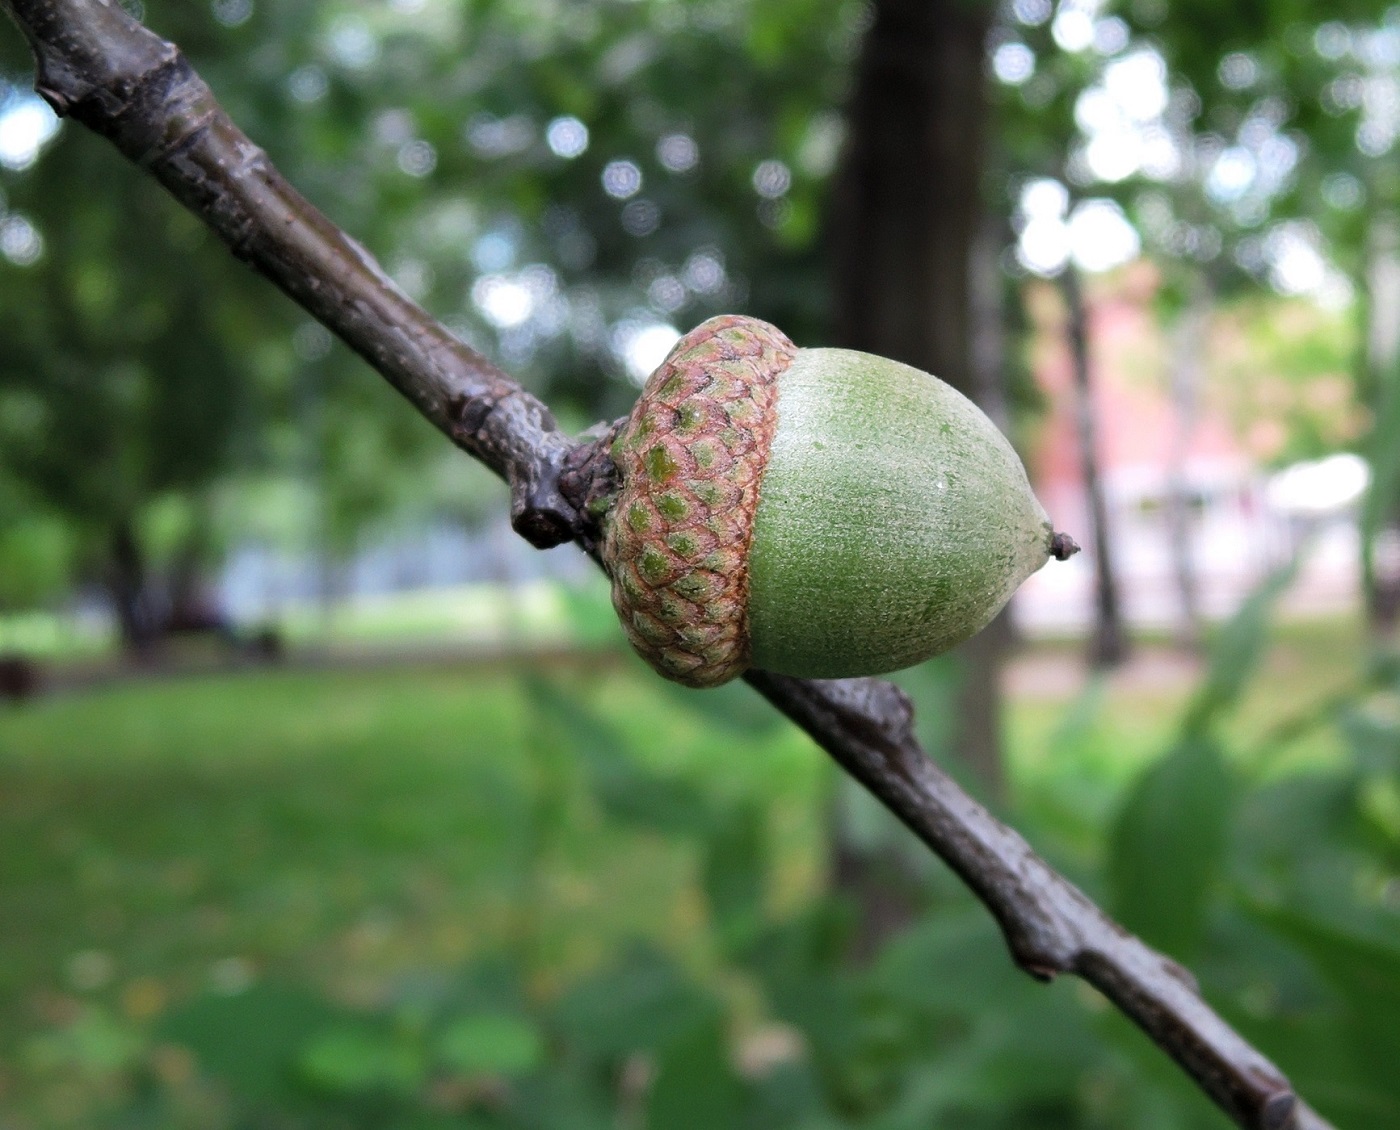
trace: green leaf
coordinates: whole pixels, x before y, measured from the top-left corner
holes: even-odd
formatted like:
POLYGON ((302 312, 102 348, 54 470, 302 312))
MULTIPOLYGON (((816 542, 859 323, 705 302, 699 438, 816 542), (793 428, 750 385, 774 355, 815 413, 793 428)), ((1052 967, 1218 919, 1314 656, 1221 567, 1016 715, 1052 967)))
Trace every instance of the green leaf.
POLYGON ((822 1064, 840 1064, 852 1054, 858 1041, 858 986, 848 961, 848 944, 852 933, 849 907, 833 899, 820 901, 799 916, 767 929, 749 945, 743 956, 745 964, 760 981, 774 1017, 800 1029, 816 1060, 822 1064))
POLYGON ((839 1124, 829 1112, 820 1079, 810 1060, 805 1058, 780 1064, 751 1082, 751 1098, 742 1125, 758 1130, 776 1130, 790 1127, 794 1130, 834 1130, 839 1124))
POLYGON ((316 1089, 334 1093, 385 1092, 404 1095, 411 1094, 426 1078, 426 1065, 419 1049, 396 1033, 367 1025, 357 1025, 332 1028, 318 1034, 308 1042, 297 1061, 300 1076, 316 1089))
POLYGON ((1362 773, 1400 775, 1400 730, 1388 719, 1363 710, 1358 703, 1343 712, 1339 721, 1339 728, 1346 739, 1354 757, 1356 766, 1362 773))
POLYGON ((1189 959, 1200 942, 1213 889, 1222 870, 1228 830, 1234 807, 1235 786, 1214 740, 1200 735, 1184 738, 1173 750, 1146 770, 1130 790, 1111 832, 1108 872, 1112 911, 1126 927, 1181 960, 1189 959))
POLYGON ((512 1107, 518 1117, 508 1125, 543 1130, 617 1130, 619 1122, 615 1108, 614 1080, 604 1072, 580 1070, 578 1065, 555 1063, 552 1070, 532 1076, 516 1085, 512 1107))
POLYGON ((879 1123, 881 1130, 945 1124, 955 1112, 1016 1110, 1028 1121, 1032 1109, 1055 1111, 1064 1119, 1070 1098, 1066 1084, 1094 1063, 1100 1047, 1071 984, 1041 986, 1015 974, 998 930, 980 907, 935 914, 893 942, 880 958, 869 979, 906 1019, 907 1046, 899 1051, 909 1062, 905 1086, 879 1123))
POLYGON ((1356 907, 1355 876, 1365 863, 1357 807, 1359 792, 1355 776, 1346 772, 1294 776, 1251 791, 1241 803, 1236 820, 1235 853, 1231 869, 1251 891, 1273 903, 1304 900, 1313 913, 1344 915, 1356 907))
POLYGON ((1201 734, 1238 701, 1254 672, 1263 653, 1274 605, 1293 580, 1303 556, 1299 553, 1285 566, 1273 572, 1258 586, 1216 637, 1211 646, 1211 659, 1205 678, 1193 697, 1182 724, 1183 736, 1201 734))
POLYGON ((909 1009, 932 1014, 974 1014, 986 1008, 1004 1007, 1010 999, 1023 999, 1027 993, 1044 994, 1042 989, 1026 978, 1013 976, 1015 969, 996 925, 980 906, 939 911, 920 922, 894 940, 881 954, 870 979, 909 1009))
POLYGON ((715 817, 702 791, 684 781, 652 773, 639 766, 620 760, 608 766, 591 765, 594 795, 606 815, 614 821, 666 834, 683 835, 703 835, 709 831, 715 817))
POLYGON ((235 996, 202 996, 168 1017, 156 1030, 159 1039, 189 1048, 203 1070, 244 1096, 256 1098, 275 1097, 291 1089, 294 1063, 306 1042, 345 1015, 325 1002, 299 990, 273 984, 259 984, 235 996))
POLYGON ((583 1054, 602 1059, 619 1057, 635 1051, 659 1048, 713 1016, 719 1008, 714 1000, 684 977, 669 959, 650 947, 638 945, 623 954, 617 963, 576 986, 556 1007, 553 1020, 566 1039, 583 1054))
POLYGON ((1346 931, 1333 924, 1288 909, 1256 910, 1259 920, 1305 953, 1340 998, 1346 1033, 1354 1058, 1366 1068, 1365 1074, 1370 1083, 1372 1103, 1384 1105, 1390 1114, 1389 1126, 1400 1125, 1400 999, 1400 946, 1346 931))
POLYGON ((503 1013, 482 1013, 460 1018, 448 1025, 438 1040, 438 1058, 447 1067, 466 1075, 486 1074, 523 1075, 536 1070, 544 1060, 544 1044, 538 1029, 527 1017, 503 1013))
POLYGON ((743 943, 754 935, 763 922, 766 869, 766 845, 762 811, 754 804, 737 805, 717 819, 707 838, 703 872, 704 888, 709 901, 713 925, 723 944, 731 947, 743 943))
POLYGON ((667 1130, 712 1130, 735 1125, 745 1100, 743 1087, 730 1068, 726 1052, 722 1017, 716 1015, 676 1037, 657 1057, 655 1079, 648 1097, 646 1125, 667 1130))

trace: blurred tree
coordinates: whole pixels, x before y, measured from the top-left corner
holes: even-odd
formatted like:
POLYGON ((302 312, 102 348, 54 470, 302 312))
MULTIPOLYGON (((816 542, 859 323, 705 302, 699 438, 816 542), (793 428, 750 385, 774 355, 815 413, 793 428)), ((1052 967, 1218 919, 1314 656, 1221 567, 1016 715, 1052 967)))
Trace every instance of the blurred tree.
POLYGON ((1129 655, 1129 643, 1121 606, 1110 521, 1105 489, 1100 472, 1099 433, 1091 375, 1091 357, 1087 308, 1077 266, 1071 263, 1065 267, 1061 276, 1061 291, 1065 298, 1074 390, 1081 472, 1091 521, 1094 562, 1094 623, 1089 642, 1088 661, 1093 668, 1105 669, 1120 665, 1129 655))
MULTIPOLYGON (((985 45, 994 10, 981 4, 881 0, 872 6, 847 121, 850 133, 833 198, 831 220, 835 336, 840 345, 888 356, 935 374, 1004 419, 1000 390, 983 387, 974 356, 973 253, 985 221, 982 194, 987 121, 985 45)), ((964 646, 958 731, 951 744, 989 791, 1002 786, 999 669, 1008 638, 1004 618, 964 646)))
POLYGON ((70 130, 30 175, 16 179, 11 195, 10 231, 55 199, 69 206, 61 221, 33 223, 26 253, 0 268, 0 313, 9 328, 0 367, 0 464, 47 511, 67 517, 91 560, 98 560, 126 643, 138 648, 150 642, 159 620, 151 601, 142 525, 152 502, 167 494, 195 495, 229 466, 240 430, 248 426, 257 381, 246 360, 266 322, 267 297, 251 279, 229 270, 222 249, 204 247, 201 226, 170 207, 154 207, 149 187, 138 171, 115 168, 97 141, 70 130), (95 206, 73 208, 75 194, 100 181, 104 188, 95 206), (33 278, 23 260, 31 254, 46 264, 33 278))

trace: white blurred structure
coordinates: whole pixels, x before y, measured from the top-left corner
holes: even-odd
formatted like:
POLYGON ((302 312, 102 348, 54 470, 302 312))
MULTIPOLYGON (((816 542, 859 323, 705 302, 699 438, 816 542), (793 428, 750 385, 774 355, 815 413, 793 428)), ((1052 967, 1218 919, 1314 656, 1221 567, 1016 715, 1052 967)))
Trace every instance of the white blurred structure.
MULTIPOLYGON (((1360 559, 1357 507, 1369 476, 1365 461, 1354 455, 1337 455, 1321 460, 1297 464, 1270 475, 1260 473, 1245 460, 1199 458, 1188 463, 1185 478, 1191 514, 1190 550, 1202 616, 1216 621, 1229 615, 1271 569, 1283 564, 1297 551, 1304 554, 1299 574, 1282 602, 1284 612, 1296 615, 1319 615, 1353 609, 1358 602, 1360 559)), ((1171 628, 1183 617, 1167 518, 1169 484, 1164 468, 1140 463, 1105 468, 1105 482, 1121 595, 1127 622, 1136 627, 1171 628)), ((1033 576, 1016 597, 1015 616, 1029 634, 1083 634, 1093 621, 1093 559, 1088 551, 1063 564, 1056 563, 1033 576)), ((1088 540, 1088 514, 1081 493, 1046 485, 1038 491, 1059 527, 1088 540)))
POLYGON ((296 552, 251 542, 238 547, 227 559, 217 585, 220 605, 237 624, 252 624, 277 620, 291 608, 323 602, 372 600, 393 594, 452 590, 474 585, 504 586, 513 589, 532 586, 544 581, 576 585, 596 576, 586 557, 568 545, 544 552, 532 548, 512 531, 504 511, 476 529, 448 523, 408 528, 365 541, 353 554, 333 563, 309 551, 296 552))

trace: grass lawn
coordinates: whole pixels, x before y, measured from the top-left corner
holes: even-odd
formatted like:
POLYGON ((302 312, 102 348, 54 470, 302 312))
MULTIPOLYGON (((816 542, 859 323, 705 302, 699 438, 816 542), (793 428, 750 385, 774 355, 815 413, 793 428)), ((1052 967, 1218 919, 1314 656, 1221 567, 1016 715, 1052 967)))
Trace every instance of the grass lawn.
MULTIPOLYGON (((222 677, 132 683, 0 709, 0 1126, 83 1126, 85 1093, 72 1087, 77 1054, 51 1037, 98 1017, 111 1037, 89 1059, 179 1002, 209 987, 231 989, 268 976, 308 982, 343 1000, 370 1002, 406 972, 448 968, 505 946, 527 954, 540 992, 566 982, 633 936, 651 937, 700 970, 712 959, 693 853, 682 842, 604 819, 583 775, 577 749, 588 737, 543 707, 538 679, 523 668, 463 664, 362 672, 267 671, 222 677)), ((765 804, 776 865, 770 900, 776 910, 800 904, 823 875, 821 816, 834 773, 801 734, 771 722, 743 688, 698 697, 660 685, 628 657, 556 665, 543 677, 623 739, 624 755, 718 795, 750 796, 765 804)), ((1079 836, 1088 852, 1123 783, 1164 746, 1192 686, 1189 674, 1164 681, 1109 680, 1096 697, 1025 692, 1012 702, 1007 725, 1018 802, 1039 825, 1079 836)), ((1284 632, 1236 722, 1242 747, 1349 677, 1358 650, 1355 630, 1339 625, 1284 632)), ((1290 763, 1329 758, 1332 738, 1324 731, 1299 741, 1290 763)), ((1048 646, 1032 657, 1054 665, 1074 657, 1048 646)))
MULTIPOLYGON (((230 677, 137 683, 0 710, 0 1107, 7 1091, 28 1094, 52 1065, 37 1035, 69 1025, 87 1009, 137 1027, 194 992, 270 976, 313 983, 341 999, 371 1002, 393 977, 412 970, 449 968, 493 948, 528 950, 541 990, 602 960, 623 938, 652 937, 698 966, 708 958, 692 857, 682 844, 602 819, 569 748, 575 736, 541 713, 523 672, 500 667, 441 667, 353 673, 265 672, 230 677)), ((632 756, 710 787, 783 797, 772 809, 773 840, 786 860, 776 901, 800 899, 821 867, 812 815, 830 770, 796 732, 768 726, 755 738, 686 713, 628 658, 613 661, 555 669, 547 678, 622 734, 632 756)))

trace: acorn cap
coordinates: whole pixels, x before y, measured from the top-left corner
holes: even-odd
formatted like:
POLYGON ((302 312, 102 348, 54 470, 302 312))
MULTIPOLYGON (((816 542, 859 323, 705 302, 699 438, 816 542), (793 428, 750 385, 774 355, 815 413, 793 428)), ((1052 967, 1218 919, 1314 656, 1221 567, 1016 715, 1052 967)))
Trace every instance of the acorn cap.
POLYGON ((776 326, 745 316, 725 315, 708 320, 681 338, 648 382, 611 450, 622 485, 609 515, 602 552, 612 575, 612 601, 632 646, 662 675, 692 687, 716 686, 737 676, 750 665, 748 561, 761 480, 776 430, 777 376, 792 363, 798 349, 776 326))

